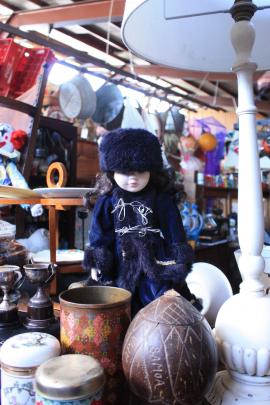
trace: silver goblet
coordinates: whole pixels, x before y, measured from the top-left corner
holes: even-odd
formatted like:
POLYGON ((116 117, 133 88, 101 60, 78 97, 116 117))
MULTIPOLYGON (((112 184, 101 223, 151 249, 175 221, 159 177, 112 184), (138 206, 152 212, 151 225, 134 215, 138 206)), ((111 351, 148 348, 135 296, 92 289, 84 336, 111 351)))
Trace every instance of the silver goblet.
POLYGON ((27 310, 27 317, 24 324, 27 328, 47 328, 49 324, 55 321, 53 310, 53 304, 50 297, 47 292, 46 289, 54 277, 56 272, 56 265, 52 264, 28 264, 23 266, 25 273, 26 278, 28 279, 31 284, 37 285, 37 290, 34 296, 28 301, 27 310))
POLYGON ((0 327, 9 327, 19 322, 17 305, 10 302, 9 295, 9 290, 20 287, 23 281, 23 276, 20 271, 20 267, 13 265, 2 265, 0 268, 0 288, 3 292, 3 297, 2 301, 0 305, 0 327))

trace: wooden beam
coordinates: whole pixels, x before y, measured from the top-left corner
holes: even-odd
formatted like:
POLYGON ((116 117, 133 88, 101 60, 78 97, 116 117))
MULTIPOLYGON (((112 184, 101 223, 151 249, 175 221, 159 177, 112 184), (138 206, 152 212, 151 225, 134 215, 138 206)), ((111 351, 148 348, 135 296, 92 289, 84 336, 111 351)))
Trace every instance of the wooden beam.
MULTIPOLYGON (((79 24, 81 25, 107 21, 109 17, 111 4, 111 0, 104 0, 102 1, 89 1, 87 2, 83 1, 61 6, 51 7, 45 7, 35 10, 19 11, 15 12, 9 22, 9 24, 18 27, 24 25, 47 24, 53 25, 55 27, 62 27, 71 24, 79 24)), ((125 0, 114 0, 112 10, 111 21, 120 21, 123 15, 125 3, 125 0)))
MULTIPOLYGON (((234 97, 232 98, 237 98, 238 96, 237 91, 235 92, 225 87, 223 83, 218 82, 218 89, 225 93, 225 96, 234 97)), ((213 81, 209 82, 214 86, 216 87, 217 86, 217 82, 211 82, 213 81)))
MULTIPOLYGON (((154 92, 148 91, 144 88, 140 86, 138 86, 138 83, 133 83, 131 84, 123 80, 115 79, 111 76, 109 77, 103 74, 95 72, 90 73, 91 69, 91 67, 83 68, 80 67, 69 63, 65 61, 62 61, 58 63, 60 63, 66 66, 68 66, 83 73, 89 73, 94 75, 95 76, 115 84, 116 85, 122 85, 122 86, 139 92, 147 96, 152 97, 154 96, 154 92)), ((173 105, 182 109, 182 108, 193 112, 197 112, 197 110, 185 104, 186 103, 177 102, 170 100, 169 102, 173 105)), ((166 95, 162 96, 159 95, 159 100, 163 100, 168 102, 168 99, 166 95)), ((170 92, 170 89, 166 89, 163 91, 167 94, 171 93, 170 92)), ((184 98, 183 96, 183 101, 185 101, 184 98)), ((1 102, 1 98, 0 96, 0 100, 1 102)), ((179 97, 181 96, 180 94, 179 97)), ((48 117, 43 117, 46 118, 48 117)))
MULTIPOLYGON (((103 38, 103 40, 107 41, 107 31, 103 29, 96 25, 92 25, 94 24, 90 25, 85 25, 84 28, 85 29, 89 30, 92 34, 96 34, 98 36, 103 38)), ((110 35, 110 42, 113 42, 115 45, 119 47, 119 52, 121 49, 127 51, 127 47, 125 45, 122 40, 112 33, 110 35)), ((116 26, 116 24, 112 24, 115 26, 116 26)))
MULTIPOLYGON (((222 73, 208 72, 210 73, 199 71, 194 71, 182 69, 178 69, 157 65, 137 66, 137 64, 134 68, 136 74, 141 75, 159 76, 164 76, 174 78, 192 79, 212 81, 236 81, 236 75, 230 72, 226 73, 222 73)), ((262 72, 256 72, 254 76, 255 79, 261 76, 262 72)))
MULTIPOLYGON (((180 97, 184 100, 189 100, 196 104, 200 104, 204 106, 209 107, 208 103, 198 102, 196 98, 186 95, 181 96, 176 92, 171 89, 167 89, 157 84, 138 76, 135 77, 133 73, 111 65, 107 63, 102 60, 75 49, 65 44, 57 42, 51 39, 46 38, 38 34, 30 32, 26 32, 19 29, 8 24, 0 23, 0 31, 8 32, 10 34, 18 36, 26 39, 30 41, 49 48, 65 55, 72 56, 78 61, 83 64, 87 64, 91 63, 97 66, 104 68, 117 74, 124 77, 128 77, 132 79, 142 83, 157 90, 161 90, 167 95, 171 94, 175 96, 180 97)), ((214 109, 219 109, 217 108, 211 107, 214 109)))
POLYGON ((0 5, 4 5, 3 6, 8 8, 14 11, 18 11, 21 9, 13 4, 11 4, 4 0, 0 0, 0 5))
MULTIPOLYGON (((218 97, 200 96, 196 96, 199 101, 205 102, 216 107, 220 106, 221 107, 227 107, 235 109, 235 105, 233 101, 233 97, 218 97)), ((255 105, 256 105, 258 111, 264 113, 270 113, 270 101, 255 101, 255 105)))
POLYGON ((48 5, 49 4, 45 1, 41 0, 31 0, 31 2, 41 7, 47 7, 48 5))
MULTIPOLYGON (((83 34, 77 34, 71 31, 67 28, 58 28, 57 30, 89 46, 91 46, 100 51, 105 53, 106 55, 106 43, 98 38, 92 35, 90 31, 87 35, 83 34)), ((109 54, 114 56, 114 51, 115 52, 120 50, 114 46, 112 42, 110 42, 109 50, 109 54)), ((115 56, 120 61, 118 62, 122 62, 123 60, 117 56, 115 56)))
POLYGON ((19 111, 26 114, 31 115, 29 116, 34 117, 37 112, 37 107, 31 105, 17 100, 2 96, 0 96, 0 106, 15 110, 15 111, 19 111))

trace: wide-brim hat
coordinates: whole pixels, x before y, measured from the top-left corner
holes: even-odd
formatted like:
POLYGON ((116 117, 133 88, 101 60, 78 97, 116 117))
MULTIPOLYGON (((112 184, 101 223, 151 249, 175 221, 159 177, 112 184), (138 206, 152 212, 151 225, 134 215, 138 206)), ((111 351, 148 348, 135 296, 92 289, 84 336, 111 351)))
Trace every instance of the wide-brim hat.
POLYGON ((122 128, 107 133, 103 138, 100 144, 99 157, 101 170, 125 173, 135 171, 143 172, 146 171, 158 171, 162 170, 163 166, 161 147, 157 137, 147 130, 130 128, 122 128))

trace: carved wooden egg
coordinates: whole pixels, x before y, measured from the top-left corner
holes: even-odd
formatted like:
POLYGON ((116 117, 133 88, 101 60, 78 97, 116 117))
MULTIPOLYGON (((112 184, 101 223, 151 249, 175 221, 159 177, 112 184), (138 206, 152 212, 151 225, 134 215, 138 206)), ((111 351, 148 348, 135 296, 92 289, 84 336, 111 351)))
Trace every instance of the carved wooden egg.
POLYGON ((150 404, 161 405, 194 405, 201 401, 213 382, 217 366, 217 355, 216 344, 210 326, 201 313, 192 306, 188 301, 173 290, 170 290, 162 296, 149 304, 138 313, 129 326, 124 342, 122 356, 123 370, 132 392, 140 398, 150 404))

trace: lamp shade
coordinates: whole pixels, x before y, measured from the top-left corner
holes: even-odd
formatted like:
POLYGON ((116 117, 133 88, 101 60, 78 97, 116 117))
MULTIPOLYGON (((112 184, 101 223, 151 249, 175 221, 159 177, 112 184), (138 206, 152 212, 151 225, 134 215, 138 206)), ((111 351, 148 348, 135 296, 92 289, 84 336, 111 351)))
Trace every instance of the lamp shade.
MULTIPOLYGON (((176 68, 210 72, 229 72, 235 59, 235 53, 230 40, 230 33, 234 20, 229 13, 212 14, 181 18, 179 16, 217 11, 218 10, 229 10, 234 4, 234 0, 202 0, 126 0, 125 11, 122 26, 122 36, 125 43, 135 54, 149 61, 176 68)), ((256 38, 252 54, 252 59, 258 66, 258 70, 266 70, 270 65, 270 48, 267 44, 270 33, 270 9, 256 11, 251 21, 256 29, 256 38)), ((269 0, 257 0, 253 1, 258 6, 269 5, 269 0)))

